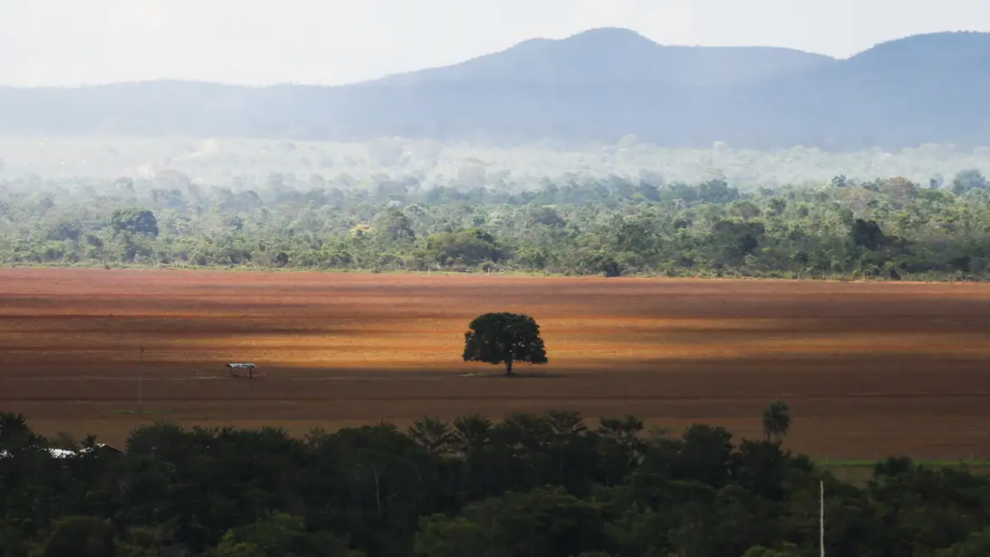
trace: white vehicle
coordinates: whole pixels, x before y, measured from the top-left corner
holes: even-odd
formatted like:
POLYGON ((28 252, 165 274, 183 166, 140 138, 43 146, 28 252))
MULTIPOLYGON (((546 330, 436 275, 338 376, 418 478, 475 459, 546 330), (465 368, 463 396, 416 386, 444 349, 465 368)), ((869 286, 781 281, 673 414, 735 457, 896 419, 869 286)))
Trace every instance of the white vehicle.
POLYGON ((254 363, 229 363, 225 366, 229 369, 231 377, 245 377, 244 372, 247 378, 253 378, 256 367, 254 363))

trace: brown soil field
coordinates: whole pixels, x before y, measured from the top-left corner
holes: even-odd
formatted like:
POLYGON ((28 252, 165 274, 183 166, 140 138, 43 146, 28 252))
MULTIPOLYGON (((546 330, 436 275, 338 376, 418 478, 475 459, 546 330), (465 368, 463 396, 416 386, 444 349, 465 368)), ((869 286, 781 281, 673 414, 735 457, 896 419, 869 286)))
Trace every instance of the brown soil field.
POLYGON ((635 414, 656 425, 676 430, 696 421, 724 425, 746 438, 760 434, 759 415, 773 397, 786 399, 796 420, 786 445, 820 458, 873 458, 897 453, 922 458, 990 458, 990 286, 967 284, 497 277, 482 276, 43 269, 0 269, 0 411, 23 412, 41 433, 96 434, 110 443, 122 443, 131 429, 159 418, 190 425, 279 426, 295 433, 385 419, 402 425, 422 416, 452 417, 477 412, 497 418, 508 412, 574 409, 590 417, 635 414), (467 322, 486 311, 521 311, 540 322, 551 360, 529 377, 464 376, 499 368, 459 361, 467 322), (254 361, 265 375, 253 380, 229 378, 223 365, 232 361, 254 361))

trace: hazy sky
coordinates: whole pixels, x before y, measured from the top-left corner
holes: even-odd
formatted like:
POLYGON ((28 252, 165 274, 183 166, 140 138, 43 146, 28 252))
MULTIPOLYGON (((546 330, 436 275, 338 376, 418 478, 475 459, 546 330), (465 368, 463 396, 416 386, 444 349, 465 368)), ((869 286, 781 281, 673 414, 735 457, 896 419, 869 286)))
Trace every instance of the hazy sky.
POLYGON ((426 67, 444 65, 505 48, 532 37, 562 38, 588 28, 611 26, 631 28, 663 44, 710 45, 763 45, 784 46, 845 57, 883 41, 917 33, 951 30, 990 31, 990 0, 0 0, 0 84, 17 85, 98 83, 168 78, 254 84, 294 82, 339 84, 426 67))

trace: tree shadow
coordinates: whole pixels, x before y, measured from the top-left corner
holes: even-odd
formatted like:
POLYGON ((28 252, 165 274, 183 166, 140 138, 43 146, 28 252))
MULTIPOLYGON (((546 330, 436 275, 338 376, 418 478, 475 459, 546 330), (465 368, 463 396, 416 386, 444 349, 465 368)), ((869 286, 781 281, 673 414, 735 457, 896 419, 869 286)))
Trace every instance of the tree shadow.
POLYGON ((551 372, 533 371, 516 371, 511 375, 506 375, 504 371, 485 371, 483 372, 472 372, 460 374, 460 377, 469 378, 487 378, 496 379, 500 378, 510 380, 517 379, 554 378, 562 378, 566 375, 551 372))

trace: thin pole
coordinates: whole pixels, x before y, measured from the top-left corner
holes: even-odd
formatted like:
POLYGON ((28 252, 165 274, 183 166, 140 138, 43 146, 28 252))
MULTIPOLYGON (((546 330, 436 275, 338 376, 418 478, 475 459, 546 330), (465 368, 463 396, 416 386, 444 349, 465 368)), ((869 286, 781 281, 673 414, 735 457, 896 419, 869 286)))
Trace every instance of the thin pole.
POLYGON ((139 406, 143 405, 143 356, 144 350, 143 345, 140 349, 139 354, 138 379, 138 400, 139 406))
POLYGON ((824 534, 824 486, 823 481, 820 480, 820 556, 825 557, 824 534))

